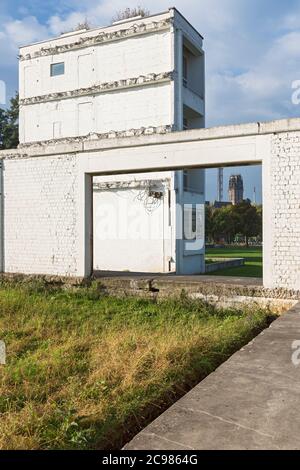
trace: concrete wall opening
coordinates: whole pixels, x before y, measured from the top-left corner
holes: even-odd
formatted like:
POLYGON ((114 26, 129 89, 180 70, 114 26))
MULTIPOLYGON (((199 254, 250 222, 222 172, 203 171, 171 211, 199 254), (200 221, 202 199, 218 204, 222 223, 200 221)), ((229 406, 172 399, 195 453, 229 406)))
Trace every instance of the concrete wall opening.
POLYGON ((154 273, 194 275, 211 273, 223 275, 236 276, 262 277, 262 232, 260 228, 251 231, 248 225, 244 231, 240 223, 247 223, 247 218, 254 217, 252 222, 259 225, 259 218, 262 214, 262 202, 261 165, 241 167, 228 167, 223 170, 223 183, 224 191, 223 200, 212 199, 212 183, 217 195, 218 169, 212 169, 205 171, 201 168, 189 168, 173 171, 160 171, 105 175, 92 175, 92 241, 91 245, 92 259, 92 271, 96 273, 106 272, 121 273, 154 273), (224 266, 220 266, 216 270, 218 262, 225 262, 224 266), (205 194, 205 178, 207 190, 205 194))
POLYGON ((299 202, 297 198, 299 191, 299 161, 298 157, 300 128, 299 120, 287 120, 268 123, 254 123, 245 125, 167 133, 151 131, 151 135, 107 137, 94 139, 90 138, 76 141, 23 146, 15 150, 0 152, 2 166, 1 213, 1 257, 2 271, 6 273, 40 274, 83 278, 90 276, 93 269, 93 256, 92 175, 103 176, 167 171, 178 172, 185 178, 185 186, 189 187, 188 175, 179 172, 187 170, 262 164, 264 248, 263 279, 264 287, 280 289, 300 289, 299 278, 299 202))
POLYGON ((248 277, 262 278, 263 272, 263 235, 262 176, 262 165, 243 167, 230 167, 210 170, 206 171, 206 219, 205 223, 206 237, 206 273, 225 276, 248 277))
POLYGON ((204 206, 204 170, 181 170, 172 171, 116 175, 93 176, 93 271, 100 271, 196 274, 204 272, 204 219, 205 215, 204 206), (197 237, 198 246, 192 246, 197 237))

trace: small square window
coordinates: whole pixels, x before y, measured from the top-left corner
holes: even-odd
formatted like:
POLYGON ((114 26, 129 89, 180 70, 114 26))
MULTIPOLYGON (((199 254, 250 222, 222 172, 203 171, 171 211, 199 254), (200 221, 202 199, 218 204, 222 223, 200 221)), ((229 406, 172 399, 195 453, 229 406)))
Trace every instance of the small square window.
POLYGON ((64 62, 60 62, 62 63, 57 63, 51 64, 50 69, 50 74, 53 78, 53 76, 63 75, 65 72, 65 66, 64 62))

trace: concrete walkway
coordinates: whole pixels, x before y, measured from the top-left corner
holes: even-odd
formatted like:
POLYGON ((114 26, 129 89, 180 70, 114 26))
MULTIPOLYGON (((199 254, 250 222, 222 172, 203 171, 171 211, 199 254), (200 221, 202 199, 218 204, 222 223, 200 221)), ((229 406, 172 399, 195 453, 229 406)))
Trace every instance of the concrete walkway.
POLYGON ((98 279, 106 278, 123 279, 150 279, 153 281, 162 279, 171 283, 181 282, 190 283, 197 283, 222 284, 226 285, 249 286, 262 286, 263 282, 262 278, 244 277, 225 276, 209 275, 177 275, 173 273, 145 273, 137 272, 115 271, 94 271, 93 276, 98 279))
POLYGON ((266 330, 216 370, 135 437, 132 441, 125 446, 125 450, 144 449, 148 450, 255 449, 300 449, 300 364, 297 368, 292 362, 292 344, 294 340, 300 340, 300 302, 295 307, 278 319, 266 330))

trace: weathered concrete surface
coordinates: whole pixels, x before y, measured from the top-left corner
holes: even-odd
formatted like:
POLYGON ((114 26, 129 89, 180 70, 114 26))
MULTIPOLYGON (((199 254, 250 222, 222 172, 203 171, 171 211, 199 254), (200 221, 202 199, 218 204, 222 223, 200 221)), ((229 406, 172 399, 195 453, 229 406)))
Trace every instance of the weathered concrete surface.
POLYGON ((300 303, 282 316, 250 343, 238 352, 141 432, 125 447, 126 450, 143 449, 151 450, 212 449, 264 449, 268 450, 279 449, 300 449, 300 415, 298 411, 300 406, 300 366, 296 367, 292 362, 292 342, 300 338, 300 303))
POLYGON ((158 301, 162 299, 172 297, 178 298, 183 294, 188 297, 206 302, 220 308, 240 308, 244 305, 268 309, 275 313, 281 314, 296 304, 300 299, 300 292, 286 289, 264 289, 261 278, 246 278, 200 275, 179 276, 172 274, 162 274, 117 272, 102 272, 98 271, 90 278, 50 275, 29 275, 14 273, 0 273, 0 281, 23 282, 39 281, 47 285, 68 288, 88 286, 94 281, 98 284, 98 290, 105 295, 120 297, 134 296, 153 299, 158 301))
POLYGON ((244 258, 210 258, 210 261, 214 261, 210 264, 211 263, 206 263, 205 268, 205 272, 208 274, 221 270, 233 267, 237 267, 242 266, 246 263, 244 258))
POLYGON ((183 293, 189 297, 194 299, 198 299, 216 306, 224 308, 240 308, 241 304, 254 305, 263 308, 268 308, 275 313, 282 313, 297 303, 300 299, 300 292, 286 289, 268 289, 263 287, 261 278, 226 277, 222 276, 198 275, 191 275, 185 276, 170 274, 162 274, 160 275, 148 273, 106 272, 99 271, 94 273, 98 283, 99 289, 105 294, 117 296, 140 296, 161 299, 169 297, 178 297, 183 293))

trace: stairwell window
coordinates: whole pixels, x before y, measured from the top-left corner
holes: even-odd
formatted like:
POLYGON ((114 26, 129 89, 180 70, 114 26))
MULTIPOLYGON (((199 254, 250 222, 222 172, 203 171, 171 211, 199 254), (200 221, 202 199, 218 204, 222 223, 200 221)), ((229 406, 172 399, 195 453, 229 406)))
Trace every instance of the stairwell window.
POLYGON ((51 64, 50 69, 50 73, 51 77, 62 75, 65 73, 65 63, 63 62, 59 62, 61 63, 57 63, 51 64))
POLYGON ((184 47, 183 54, 183 86, 186 87, 187 87, 188 83, 188 59, 186 50, 184 47))

